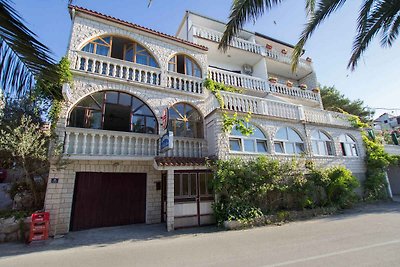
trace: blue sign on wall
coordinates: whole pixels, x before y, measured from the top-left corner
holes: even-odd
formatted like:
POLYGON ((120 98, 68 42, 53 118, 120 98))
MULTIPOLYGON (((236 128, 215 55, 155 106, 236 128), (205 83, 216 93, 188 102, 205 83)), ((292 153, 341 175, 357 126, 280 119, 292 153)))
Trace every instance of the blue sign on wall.
POLYGON ((161 137, 160 144, 160 153, 163 153, 171 149, 173 149, 173 132, 171 131, 169 131, 161 137))

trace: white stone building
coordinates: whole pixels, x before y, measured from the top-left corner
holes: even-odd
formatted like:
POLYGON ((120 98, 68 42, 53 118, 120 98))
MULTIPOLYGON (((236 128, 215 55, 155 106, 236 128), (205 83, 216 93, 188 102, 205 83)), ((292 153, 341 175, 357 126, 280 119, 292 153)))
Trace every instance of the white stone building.
POLYGON ((318 86, 311 59, 301 59, 298 70, 293 74, 290 70, 290 56, 293 49, 291 45, 257 33, 241 31, 225 54, 218 51, 217 47, 224 28, 224 23, 190 12, 186 13, 175 37, 79 7, 71 6, 72 30, 68 53, 74 78, 72 87, 64 90, 65 101, 56 130, 63 148, 63 156, 68 162, 66 166, 51 165, 45 208, 51 215, 51 230, 53 234, 96 227, 136 223, 156 223, 165 222, 168 230, 180 227, 208 224, 213 222, 211 204, 214 196, 207 182, 213 177, 205 165, 205 158, 253 157, 263 155, 283 160, 301 156, 314 159, 320 166, 345 165, 362 180, 365 172, 364 153, 360 132, 351 127, 345 115, 323 110, 319 92, 310 90, 318 86), (251 112, 251 124, 255 130, 252 136, 244 136, 234 129, 230 134, 222 131, 222 111, 243 116, 251 112), (221 92, 224 103, 222 108, 214 95, 202 86, 206 77, 221 83, 243 89, 243 93, 221 92), (159 138, 168 131, 163 129, 166 109, 169 116, 168 130, 173 132, 173 148, 164 154, 159 151, 159 138))

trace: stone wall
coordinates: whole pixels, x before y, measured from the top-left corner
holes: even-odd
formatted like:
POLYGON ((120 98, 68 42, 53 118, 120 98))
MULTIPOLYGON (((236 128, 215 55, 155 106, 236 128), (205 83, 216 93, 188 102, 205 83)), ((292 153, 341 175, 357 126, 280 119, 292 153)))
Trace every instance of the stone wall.
POLYGON ((13 217, 9 218, 0 218, 0 243, 18 241, 23 241, 28 239, 29 233, 31 218, 29 217, 22 219, 16 219, 13 217))
POLYGON ((99 172, 122 173, 147 173, 146 206, 146 223, 151 224, 160 222, 161 202, 161 192, 156 190, 156 182, 161 182, 161 172, 153 169, 153 161, 108 161, 84 160, 74 161, 70 160, 68 165, 64 168, 59 170, 54 166, 50 166, 49 182, 47 188, 45 203, 45 210, 50 212, 50 234, 53 235, 67 233, 69 230, 76 172, 99 172), (58 183, 51 183, 51 178, 58 178, 58 183))

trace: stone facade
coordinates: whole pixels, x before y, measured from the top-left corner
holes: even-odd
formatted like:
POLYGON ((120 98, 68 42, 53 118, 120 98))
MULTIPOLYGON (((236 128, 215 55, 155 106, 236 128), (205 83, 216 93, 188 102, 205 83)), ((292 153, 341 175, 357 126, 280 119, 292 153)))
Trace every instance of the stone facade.
MULTIPOLYGON (((73 23, 68 55, 74 77, 73 84, 66 94, 67 98, 62 108, 56 130, 59 137, 59 144, 66 147, 70 136, 66 132, 68 128, 68 116, 77 103, 85 97, 96 92, 112 90, 129 94, 144 102, 152 111, 157 119, 159 132, 147 144, 150 152, 150 143, 163 134, 161 117, 164 110, 177 103, 187 103, 196 108, 204 120, 204 141, 206 145, 200 148, 202 144, 184 136, 182 140, 178 140, 179 153, 186 149, 193 156, 195 150, 208 150, 204 156, 226 159, 237 156, 248 158, 257 157, 257 153, 238 153, 230 151, 228 135, 221 130, 223 125, 221 108, 215 97, 207 90, 192 92, 184 89, 195 83, 207 76, 208 61, 207 52, 194 45, 163 37, 154 32, 142 30, 112 21, 107 20, 89 11, 78 8, 78 12, 73 12, 73 23), (146 48, 158 64, 159 83, 149 83, 145 80, 125 79, 122 74, 110 76, 107 72, 96 70, 96 66, 81 69, 80 51, 87 42, 103 35, 119 36, 133 40, 146 48), (181 74, 174 74, 168 71, 168 62, 175 54, 184 54, 195 60, 201 68, 202 78, 181 74), (167 80, 172 74, 184 81, 178 88, 170 87, 167 80)), ((274 93, 275 98, 263 91, 251 92, 255 87, 251 76, 245 76, 235 73, 220 80, 247 86, 245 94, 237 94, 230 104, 231 108, 230 113, 237 111, 240 116, 252 111, 252 123, 261 129, 267 139, 268 152, 267 156, 281 160, 288 160, 296 156, 276 154, 274 150, 274 140, 277 130, 282 127, 290 127, 296 130, 304 141, 306 158, 312 159, 321 166, 345 165, 362 180, 365 172, 364 149, 359 131, 342 122, 332 119, 332 114, 325 113, 320 106, 320 98, 310 100, 310 94, 295 92, 286 88, 274 93), (312 157, 310 136, 313 129, 323 130, 332 140, 335 152, 333 156, 312 157), (348 133, 356 142, 359 157, 343 157, 338 137, 343 133, 348 133), (307 120, 302 104, 313 103, 307 110, 307 120)), ((118 136, 118 132, 107 132, 108 142, 95 135, 96 129, 82 129, 84 134, 71 131, 71 138, 75 138, 75 149, 69 154, 65 148, 62 157, 67 164, 61 167, 55 162, 51 165, 45 203, 45 209, 51 213, 51 235, 67 233, 70 228, 71 214, 76 176, 77 172, 132 173, 147 173, 146 198, 146 223, 159 223, 161 219, 161 190, 155 185, 161 182, 162 174, 166 175, 165 195, 166 199, 166 225, 168 230, 173 230, 175 216, 174 171, 196 170, 182 166, 159 167, 154 160, 154 154, 149 153, 144 156, 145 138, 136 132, 134 138, 142 139, 142 154, 134 156, 122 149, 124 145, 129 147, 132 133, 126 133, 122 136, 118 136), (118 155, 109 152, 93 157, 94 144, 99 140, 106 141, 109 148, 111 137, 114 141, 112 151, 120 151, 118 155), (79 133, 84 141, 90 143, 91 151, 83 149, 82 155, 77 155, 78 138, 79 133)), ((315 71, 299 79, 297 83, 317 84, 315 71)), ((121 64, 122 68, 140 68, 139 64, 113 59, 114 64, 121 64)), ((257 83, 265 85, 262 90, 269 88, 266 80, 261 82, 259 77, 257 83)), ((282 80, 289 80, 284 77, 285 73, 277 73, 282 80)), ((102 68, 103 61, 107 61, 106 56, 99 59, 102 68)), ((90 59, 90 53, 85 52, 87 57, 85 65, 90 59)), ((264 66, 266 72, 262 77, 268 77, 267 66, 264 66)), ((267 62, 259 53, 260 60, 267 62)), ((197 169, 204 171, 205 165, 197 169)))

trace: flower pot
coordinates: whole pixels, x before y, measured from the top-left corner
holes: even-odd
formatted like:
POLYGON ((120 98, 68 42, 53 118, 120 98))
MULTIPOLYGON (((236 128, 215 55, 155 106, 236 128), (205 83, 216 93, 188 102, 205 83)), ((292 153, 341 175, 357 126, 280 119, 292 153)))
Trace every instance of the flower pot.
POLYGON ((277 83, 278 79, 274 77, 272 77, 268 79, 269 81, 269 82, 273 83, 277 83))
POLYGON ((312 62, 312 59, 309 57, 307 57, 306 60, 308 62, 312 62))
POLYGON ((272 49, 272 45, 267 43, 266 46, 267 49, 270 50, 272 49))
POLYGON ((299 85, 300 89, 305 90, 309 87, 305 84, 301 84, 299 85))
POLYGON ((282 49, 281 52, 281 53, 286 55, 287 54, 287 50, 286 49, 282 49))
POLYGON ((289 81, 287 81, 286 84, 286 86, 291 87, 293 86, 293 83, 289 81))
POLYGON ((313 87, 312 92, 317 93, 321 92, 320 91, 320 89, 318 88, 314 88, 313 87))

